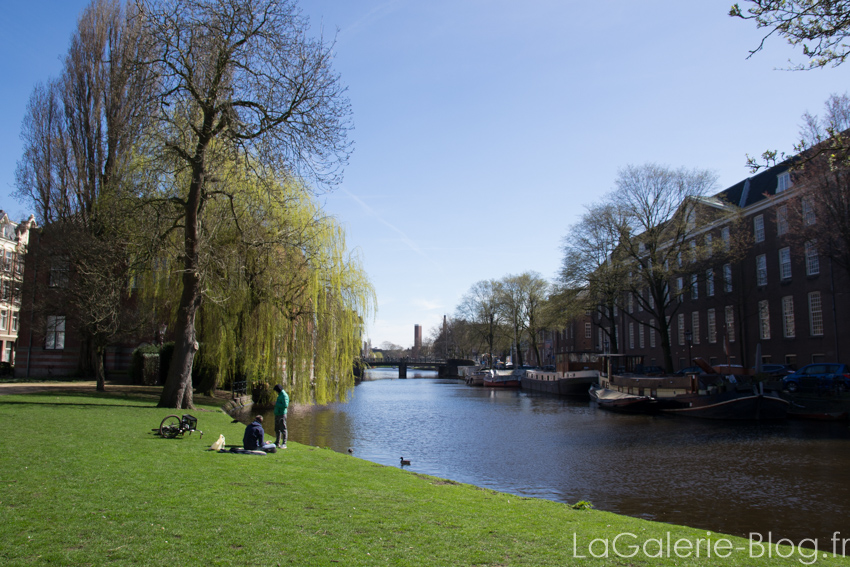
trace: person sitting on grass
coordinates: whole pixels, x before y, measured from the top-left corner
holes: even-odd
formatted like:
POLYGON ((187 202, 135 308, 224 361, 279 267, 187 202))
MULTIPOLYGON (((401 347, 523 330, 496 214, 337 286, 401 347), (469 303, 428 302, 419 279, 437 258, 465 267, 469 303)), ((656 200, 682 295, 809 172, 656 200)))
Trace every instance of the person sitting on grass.
POLYGON ((263 419, 263 415, 257 415, 252 423, 247 426, 243 438, 243 446, 246 451, 250 451, 259 450, 267 452, 276 452, 275 443, 266 443, 264 439, 264 431, 262 425, 263 419))

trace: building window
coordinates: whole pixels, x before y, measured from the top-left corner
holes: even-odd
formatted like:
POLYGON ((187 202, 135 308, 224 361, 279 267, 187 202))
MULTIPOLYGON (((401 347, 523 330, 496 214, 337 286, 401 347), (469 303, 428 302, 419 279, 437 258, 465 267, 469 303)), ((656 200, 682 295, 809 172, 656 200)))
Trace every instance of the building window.
POLYGON ((69 260, 67 256, 56 256, 51 259, 49 274, 49 281, 48 283, 50 287, 59 287, 63 288, 68 286, 69 260))
POLYGON ((792 276, 790 248, 786 247, 779 250, 780 280, 790 280, 792 276))
POLYGON ((678 324, 678 343, 681 347, 685 345, 685 327, 684 314, 680 313, 677 318, 678 324))
POLYGON ((757 286, 763 286, 767 285, 767 279, 766 258, 767 257, 763 254, 756 256, 757 286))
POLYGON ((759 333, 760 339, 765 340, 770 339, 770 330, 769 311, 768 300, 763 300, 758 302, 759 326, 759 333))
POLYGON ((635 346, 635 342, 634 323, 630 321, 629 326, 629 348, 634 351, 635 346))
POLYGON ((709 297, 713 297, 715 293, 713 269, 709 268, 706 272, 706 295, 709 297))
POLYGON ((753 219, 754 227, 754 239, 756 243, 763 242, 765 237, 764 223, 764 219, 763 215, 758 215, 753 219))
POLYGON ((785 191, 791 187, 792 185, 790 174, 791 173, 787 171, 777 175, 777 184, 776 193, 779 193, 785 191))
POLYGON ((4 269, 7 273, 12 271, 12 266, 14 262, 13 257, 13 252, 10 250, 5 250, 5 256, 4 269))
POLYGON ((713 243, 712 245, 713 238, 710 233, 705 235, 704 243, 705 245, 705 251, 706 257, 711 257, 713 253, 713 243))
POLYGON ((683 288, 684 286, 682 277, 678 277, 677 280, 677 296, 678 302, 682 303, 683 297, 683 288))
POLYGON ((806 196, 801 199, 801 206, 802 218, 804 225, 809 226, 816 222, 816 217, 814 207, 810 196, 806 196))
POLYGON ((794 308, 792 296, 786 296, 782 298, 783 326, 783 334, 785 338, 795 338, 794 308))
POLYGON ((639 323, 638 328, 639 349, 645 349, 645 326, 643 323, 639 323))
POLYGON ((8 330, 8 311, 4 309, 5 310, 0 310, 0 331, 5 332, 8 330))
POLYGON ((810 325, 810 332, 812 336, 822 336, 824 333, 820 292, 810 292, 808 295, 809 313, 810 325))
POLYGON ((781 236, 787 233, 788 231, 787 205, 782 205, 777 208, 776 215, 776 222, 777 236, 781 236))
POLYGON ((45 350, 64 349, 65 337, 65 316, 47 316, 47 326, 45 336, 45 350))
POLYGON ((656 347, 656 330, 654 327, 650 327, 649 332, 649 341, 651 349, 656 347))
POLYGON ((632 293, 628 293, 628 311, 630 314, 634 313, 634 297, 632 293))
POLYGON ((735 331, 734 310, 734 306, 725 306, 725 323, 726 333, 729 342, 735 342, 735 331))
POLYGON ((816 241, 809 241, 805 243, 806 272, 810 276, 819 274, 819 260, 816 241))
POLYGON ((730 235, 730 230, 727 226, 721 229, 721 237, 723 242, 724 250, 725 252, 729 252, 731 248, 730 235))
POLYGON ((12 363, 14 343, 14 341, 5 341, 4 353, 4 357, 3 359, 5 362, 12 363))
POLYGON ((590 322, 586 322, 588 323, 585 323, 585 338, 588 339, 592 338, 592 325, 590 322))
POLYGON ((716 324, 716 313, 714 308, 707 310, 707 317, 708 337, 709 343, 716 343, 717 339, 716 324))
POLYGON ((726 264, 723 266, 724 284, 724 289, 726 293, 732 292, 733 288, 732 283, 732 271, 731 264, 726 264))
POLYGON ((700 344, 700 319, 698 310, 697 311, 692 312, 692 322, 691 320, 692 328, 692 340, 693 344, 700 344))
POLYGON ((15 310, 12 314, 12 327, 11 331, 13 332, 17 332, 18 331, 19 319, 19 312, 15 310))
POLYGON ((696 273, 691 276, 691 296, 692 300, 697 300, 699 295, 698 288, 698 277, 696 273))

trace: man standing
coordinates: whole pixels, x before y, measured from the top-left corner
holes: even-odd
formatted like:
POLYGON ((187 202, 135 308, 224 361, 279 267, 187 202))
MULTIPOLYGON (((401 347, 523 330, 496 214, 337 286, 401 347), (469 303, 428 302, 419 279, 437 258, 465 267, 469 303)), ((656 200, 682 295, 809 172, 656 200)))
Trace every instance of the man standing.
POLYGON ((289 396, 280 385, 276 385, 274 389, 278 394, 274 409, 276 438, 275 442, 279 448, 286 449, 287 433, 287 428, 286 421, 289 402, 289 396))

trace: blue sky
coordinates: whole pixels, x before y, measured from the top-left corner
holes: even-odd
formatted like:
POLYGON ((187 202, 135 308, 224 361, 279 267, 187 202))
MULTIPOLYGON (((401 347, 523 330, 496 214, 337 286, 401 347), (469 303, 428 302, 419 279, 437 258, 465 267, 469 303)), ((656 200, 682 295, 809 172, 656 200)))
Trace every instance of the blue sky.
MULTIPOLYGON (((715 170, 720 190, 747 177, 746 156, 770 149, 791 150, 804 112, 819 113, 830 93, 845 93, 850 66, 806 72, 781 71, 788 60, 802 61, 780 38, 768 40, 765 51, 746 59, 762 36, 752 23, 727 17, 731 0, 668 0, 575 2, 566 0, 302 0, 301 5, 317 32, 336 37, 336 66, 348 88, 354 114, 354 152, 341 187, 321 197, 326 209, 347 227, 349 247, 359 249, 378 295, 378 313, 367 332, 375 346, 387 340, 407 347, 413 343, 413 325, 421 323, 427 336, 476 281, 532 270, 553 279, 561 260, 560 241, 585 208, 612 188, 619 167, 649 162, 715 170)), ((0 207, 18 220, 32 211, 12 198, 15 165, 20 155, 19 127, 33 86, 57 73, 84 0, 32 0, 12 3, 0 12, 2 48, 0 99, 0 207)))

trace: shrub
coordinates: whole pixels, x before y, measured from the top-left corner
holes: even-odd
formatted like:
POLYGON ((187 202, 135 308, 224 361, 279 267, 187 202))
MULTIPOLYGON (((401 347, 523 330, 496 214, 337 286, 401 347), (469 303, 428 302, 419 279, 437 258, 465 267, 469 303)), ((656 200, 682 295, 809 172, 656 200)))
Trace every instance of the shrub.
POLYGON ((273 407, 277 396, 273 389, 273 387, 266 382, 258 382, 252 385, 252 390, 251 395, 255 407, 264 408, 268 408, 273 407))

